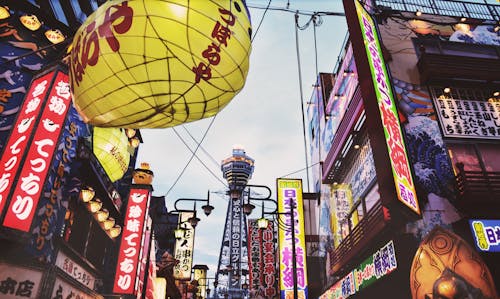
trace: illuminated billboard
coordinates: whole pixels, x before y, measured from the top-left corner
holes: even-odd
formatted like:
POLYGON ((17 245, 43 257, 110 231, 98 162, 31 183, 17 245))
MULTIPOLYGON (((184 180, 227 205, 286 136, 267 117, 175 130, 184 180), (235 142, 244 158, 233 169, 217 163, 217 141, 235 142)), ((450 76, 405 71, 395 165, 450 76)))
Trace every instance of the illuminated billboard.
MULTIPOLYGON (((384 171, 386 167, 386 161, 391 167, 392 180, 398 200, 415 213, 420 215, 420 209, 409 163, 398 112, 392 90, 392 86, 384 59, 375 23, 371 16, 357 0, 343 0, 357 67, 360 74, 359 78, 365 109, 367 113, 367 118, 370 122, 369 129, 371 133, 371 142, 378 142, 379 138, 384 138, 386 149, 374 152, 378 172, 379 184, 389 184, 390 178, 384 171)), ((392 198, 391 194, 381 194, 382 198, 392 198)), ((380 190, 386 190, 383 186, 380 190)), ((374 149, 383 147, 373 147, 374 149)))
POLYGON ((481 251, 488 252, 500 252, 500 220, 496 219, 497 220, 469 220, 469 222, 474 239, 476 247, 481 251))
POLYGON ((118 259, 116 269, 116 273, 114 282, 113 293, 122 294, 136 294, 138 289, 140 268, 140 257, 144 254, 142 244, 144 233, 146 217, 148 215, 150 192, 150 188, 139 188, 133 185, 130 190, 128 202, 124 217, 124 223, 120 246, 118 254, 118 259))
POLYGON ((13 126, 11 134, 4 148, 0 163, 0 214, 2 212, 9 194, 13 186, 15 177, 22 163, 22 159, 28 147, 28 142, 39 118, 43 100, 45 99, 49 89, 49 86, 53 76, 53 71, 33 80, 27 93, 23 104, 20 110, 16 121, 13 126))
MULTIPOLYGON (((39 119, 39 123, 34 123, 34 133, 18 178, 16 179, 19 183, 15 185, 9 206, 6 212, 3 224, 7 227, 26 232, 30 230, 31 224, 47 178, 52 160, 55 153, 60 135, 63 129, 71 102, 72 97, 69 88, 69 80, 68 75, 61 71, 57 70, 50 73, 50 84, 44 81, 37 85, 33 91, 28 97, 33 96, 30 100, 24 113, 33 109, 36 110, 41 107, 41 115, 39 119), (46 88, 49 93, 45 92, 46 88)), ((35 119, 27 118, 23 118, 24 121, 32 121, 35 119)))
POLYGON ((302 189, 302 181, 299 179, 287 179, 279 178, 277 182, 278 210, 280 219, 284 227, 279 227, 278 231, 279 237, 279 257, 280 279, 280 291, 282 299, 294 297, 294 286, 297 285, 298 298, 308 298, 305 235, 303 206, 302 189))

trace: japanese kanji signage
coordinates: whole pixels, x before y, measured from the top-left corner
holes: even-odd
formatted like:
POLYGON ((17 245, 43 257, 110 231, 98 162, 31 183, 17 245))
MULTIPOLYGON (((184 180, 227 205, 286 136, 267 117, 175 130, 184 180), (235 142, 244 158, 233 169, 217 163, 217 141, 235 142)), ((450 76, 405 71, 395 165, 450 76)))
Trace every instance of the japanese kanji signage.
POLYGON ((488 252, 500 252, 500 220, 496 219, 497 220, 469 220, 470 225, 472 233, 474 237, 476 247, 481 251, 488 252))
POLYGON ((33 270, 8 264, 0 263, 0 298, 5 299, 14 299, 39 298, 39 293, 43 274, 41 271, 33 270))
POLYGON ((294 289, 294 284, 297 284, 298 298, 308 298, 305 237, 302 190, 302 181, 299 179, 277 179, 278 211, 281 215, 279 216, 284 223, 285 228, 278 228, 279 238, 279 243, 280 291, 282 299, 293 297, 294 289), (294 256, 296 263, 296 269, 293 269, 293 260, 294 256), (294 282, 294 271, 298 280, 294 282), (295 253, 292 249, 292 244, 295 244, 295 253), (292 230, 294 231, 295 239, 292 238, 292 230), (293 214, 293 222, 292 219, 292 212, 293 214))
POLYGON ((175 245, 174 254, 175 259, 179 261, 179 263, 175 265, 173 270, 174 274, 174 278, 178 280, 191 280, 191 273, 193 256, 194 238, 194 229, 187 220, 195 214, 191 212, 181 212, 180 215, 181 227, 185 229, 184 232, 184 236, 176 241, 175 245))
POLYGON ((83 285, 92 290, 94 290, 95 284, 95 277, 88 272, 84 269, 72 259, 67 256, 66 254, 59 250, 56 260, 55 265, 61 269, 67 274, 79 282, 83 285))
MULTIPOLYGON (((240 251, 242 239, 241 231, 242 227, 242 220, 241 201, 240 197, 236 197, 231 199, 231 215, 230 238, 230 262, 235 272, 241 267, 240 263, 241 259, 241 253, 240 251)), ((239 288, 240 281, 233 276, 235 275, 231 276, 230 287, 235 288, 239 288)))
POLYGON ((395 250, 393 241, 391 240, 384 246, 370 256, 353 271, 353 274, 355 281, 356 292, 366 287, 374 282, 379 279, 387 275, 397 269, 397 263, 395 250))
POLYGON ((51 299, 85 299, 102 298, 102 296, 98 296, 90 295, 81 291, 80 289, 74 287, 70 284, 59 278, 56 278, 54 286, 52 293, 51 299))
POLYGON ((259 290, 265 298, 273 298, 277 294, 276 265, 276 251, 274 242, 275 232, 274 234, 273 222, 270 221, 267 228, 259 230, 256 219, 248 219, 248 231, 249 240, 248 244, 249 260, 249 264, 250 290, 259 290))
POLYGON ((344 299, 355 294, 373 283, 377 280, 389 274, 397 269, 397 263, 395 249, 393 241, 391 239, 388 243, 371 255, 356 268, 351 271, 336 283, 328 290, 320 296, 320 299, 344 299))
POLYGON ((142 255, 142 243, 144 235, 145 223, 145 219, 148 213, 150 190, 149 188, 142 188, 132 185, 125 214, 121 242, 119 250, 114 284, 113 293, 124 294, 134 294, 137 292, 139 265, 139 260, 142 255))
MULTIPOLYGON (((71 102, 72 97, 70 92, 68 75, 60 71, 55 71, 51 73, 55 80, 46 87, 44 81, 37 84, 36 90, 40 90, 38 96, 46 95, 45 88, 47 88, 49 93, 47 99, 36 97, 32 94, 31 105, 26 110, 37 109, 42 104, 42 112, 40 118, 40 122, 36 126, 31 145, 27 149, 27 154, 25 162, 21 169, 20 174, 11 197, 12 199, 6 213, 3 224, 8 227, 26 232, 30 229, 34 214, 41 196, 48 172, 58 143, 59 137, 62 131, 71 102)), ((29 118, 22 118, 29 121, 29 118)))
POLYGON ((380 194, 385 201, 395 197, 413 212, 420 215, 420 209, 410 167, 402 130, 389 76, 381 48, 376 26, 374 20, 358 0, 343 0, 357 68, 360 75, 359 79, 368 123, 368 129, 371 135, 371 142, 376 142, 380 139, 385 139, 385 149, 380 142, 381 146, 373 147, 379 184, 386 194, 380 194), (390 164, 392 178, 384 172, 390 164))
POLYGON ((490 100, 485 101, 462 100, 440 97, 434 100, 434 101, 444 137, 465 138, 469 138, 500 139, 500 100, 491 98, 490 100))
POLYGON ((2 212, 9 194, 14 185, 13 181, 22 162, 22 159, 28 147, 28 142, 37 123, 43 102, 49 90, 49 87, 55 72, 50 72, 38 78, 34 79, 27 93, 23 104, 18 113, 18 116, 12 130, 11 135, 6 144, 0 160, 0 214, 2 212))

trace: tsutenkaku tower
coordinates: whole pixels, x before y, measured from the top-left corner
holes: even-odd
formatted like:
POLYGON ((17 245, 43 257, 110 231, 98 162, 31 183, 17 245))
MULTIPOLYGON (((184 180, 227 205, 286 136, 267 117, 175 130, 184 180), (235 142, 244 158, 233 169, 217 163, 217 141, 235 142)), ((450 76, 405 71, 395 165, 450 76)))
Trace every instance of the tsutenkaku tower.
POLYGON ((245 215, 242 210, 244 190, 254 170, 254 160, 247 156, 243 148, 235 146, 232 151, 232 156, 227 158, 222 161, 221 168, 224 179, 226 179, 229 185, 229 194, 230 198, 227 210, 226 218, 217 271, 216 276, 216 280, 218 284, 217 288, 219 292, 227 292, 229 298, 241 298, 241 288, 243 279, 248 273, 247 223, 245 215))

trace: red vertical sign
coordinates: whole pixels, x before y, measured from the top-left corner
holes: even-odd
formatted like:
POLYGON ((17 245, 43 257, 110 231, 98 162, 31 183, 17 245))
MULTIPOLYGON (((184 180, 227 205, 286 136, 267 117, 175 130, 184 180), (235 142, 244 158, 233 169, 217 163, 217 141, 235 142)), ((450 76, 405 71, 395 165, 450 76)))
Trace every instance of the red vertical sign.
POLYGON ((28 149, 27 157, 22 168, 14 190, 10 204, 8 208, 3 222, 4 226, 23 231, 28 232, 30 228, 36 208, 41 196, 49 169, 56 149, 59 137, 62 131, 71 102, 71 96, 69 85, 68 75, 58 71, 54 83, 49 87, 50 93, 47 99, 41 115, 39 124, 36 128, 31 144, 28 149))
POLYGON ((4 152, 0 161, 0 215, 2 214, 6 200, 12 188, 15 177, 17 173, 29 139, 36 124, 50 84, 54 71, 33 80, 24 101, 12 130, 11 135, 4 148, 4 152))
POLYGON ((141 253, 141 247, 143 240, 145 221, 146 216, 148 213, 148 206, 150 194, 149 189, 137 188, 132 187, 130 191, 125 217, 123 231, 120 245, 113 290, 113 293, 124 294, 134 294, 136 290, 136 286, 138 277, 139 260, 141 253))

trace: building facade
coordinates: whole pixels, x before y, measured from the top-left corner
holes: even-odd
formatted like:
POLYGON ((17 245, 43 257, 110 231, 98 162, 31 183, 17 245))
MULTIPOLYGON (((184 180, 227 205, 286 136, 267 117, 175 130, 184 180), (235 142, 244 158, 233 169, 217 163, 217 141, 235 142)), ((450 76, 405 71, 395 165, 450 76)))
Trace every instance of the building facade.
POLYGON ((124 224, 124 213, 135 167, 138 147, 141 140, 140 131, 120 129, 101 130, 85 124, 72 104, 65 56, 74 31, 89 13, 98 6, 91 1, 73 1, 69 2, 47 1, 32 2, 24 1, 1 1, 0 6, 0 94, 0 194, 0 298, 102 298, 112 294, 120 234, 124 224), (58 10, 57 5, 69 5, 74 14, 75 6, 86 11, 77 18, 67 17, 68 9, 58 10))
POLYGON ((344 4, 349 30, 339 61, 332 74, 321 74, 308 107, 312 165, 320 165, 313 171, 317 193, 321 194, 319 212, 319 252, 326 259, 323 298, 373 298, 389 294, 399 298, 436 298, 441 294, 440 287, 453 279, 458 293, 471 295, 475 298, 496 298, 500 283, 496 228, 500 220, 500 213, 493 208, 500 194, 498 154, 500 150, 499 136, 500 64, 499 5, 495 4, 448 1, 373 1, 361 2, 346 0, 344 4))

